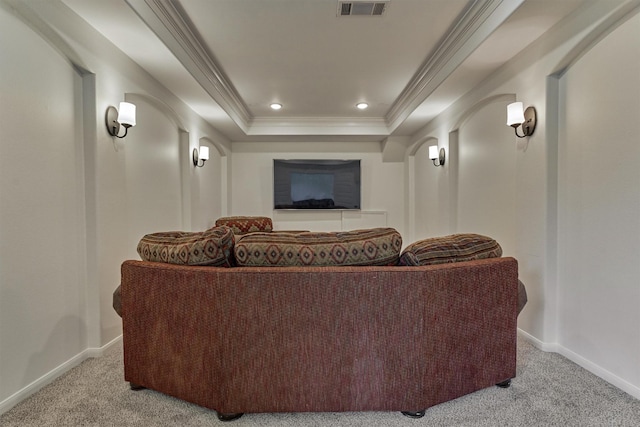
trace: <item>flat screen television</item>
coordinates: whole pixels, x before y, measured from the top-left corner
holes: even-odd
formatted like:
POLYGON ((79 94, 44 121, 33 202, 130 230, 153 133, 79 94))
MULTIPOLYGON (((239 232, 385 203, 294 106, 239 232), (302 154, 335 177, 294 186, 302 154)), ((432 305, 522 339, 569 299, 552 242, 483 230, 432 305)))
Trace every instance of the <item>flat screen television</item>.
POLYGON ((359 210, 361 201, 361 179, 360 160, 285 160, 275 159, 273 165, 274 209, 340 209, 359 210))

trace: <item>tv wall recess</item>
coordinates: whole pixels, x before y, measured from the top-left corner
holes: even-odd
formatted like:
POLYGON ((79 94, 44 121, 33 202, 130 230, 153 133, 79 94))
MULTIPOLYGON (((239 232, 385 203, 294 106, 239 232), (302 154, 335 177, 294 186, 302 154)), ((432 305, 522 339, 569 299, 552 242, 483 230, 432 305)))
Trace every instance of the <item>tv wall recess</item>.
POLYGON ((361 210, 361 160, 302 159, 274 159, 273 166, 274 209, 319 210, 327 209, 342 210, 361 210))

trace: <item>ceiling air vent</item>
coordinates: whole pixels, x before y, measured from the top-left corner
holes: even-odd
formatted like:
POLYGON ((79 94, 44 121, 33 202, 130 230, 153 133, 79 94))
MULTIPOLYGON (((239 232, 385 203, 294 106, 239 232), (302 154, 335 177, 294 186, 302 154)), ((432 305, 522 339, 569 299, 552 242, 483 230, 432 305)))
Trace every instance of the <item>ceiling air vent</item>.
POLYGON ((385 1, 338 1, 338 12, 339 16, 380 16, 385 12, 387 4, 389 0, 385 1))

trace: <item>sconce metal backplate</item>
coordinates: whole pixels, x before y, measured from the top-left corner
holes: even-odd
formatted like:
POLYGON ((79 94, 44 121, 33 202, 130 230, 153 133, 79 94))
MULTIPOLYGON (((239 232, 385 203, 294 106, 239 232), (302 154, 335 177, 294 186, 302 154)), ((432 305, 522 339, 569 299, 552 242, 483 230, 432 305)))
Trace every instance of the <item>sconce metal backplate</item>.
MULTIPOLYGON (((438 152, 438 156, 437 158, 435 157, 431 159, 435 167, 443 166, 445 162, 445 150, 444 148, 440 148, 438 152)), ((429 156, 433 155, 431 152, 429 156)), ((434 147, 430 147, 430 148, 434 148, 435 146, 434 147)))
POLYGON ((196 166, 197 168, 199 161, 199 154, 198 149, 194 148, 192 152, 192 158, 194 166, 196 166))
POLYGON ((444 148, 440 148, 439 153, 439 165, 444 165, 445 163, 445 150, 444 148))
POLYGON ((120 129, 121 124, 117 121, 118 115, 118 110, 113 106, 109 106, 106 111, 106 115, 105 119, 107 128, 110 135, 114 136, 118 136, 120 129))
POLYGON ((525 109, 524 114, 525 121, 522 125, 522 129, 524 136, 528 136, 532 135, 536 127, 537 121, 535 108, 532 106, 530 106, 525 109))

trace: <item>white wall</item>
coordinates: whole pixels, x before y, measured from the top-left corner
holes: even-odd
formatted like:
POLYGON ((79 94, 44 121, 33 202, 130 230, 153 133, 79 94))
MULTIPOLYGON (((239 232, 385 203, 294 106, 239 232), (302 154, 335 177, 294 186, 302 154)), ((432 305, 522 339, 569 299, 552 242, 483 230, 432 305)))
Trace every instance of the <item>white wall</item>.
POLYGON ((558 342, 567 350, 637 387, 640 383, 640 218, 640 145, 635 124, 640 116, 640 15, 636 15, 597 44, 572 65, 561 79, 560 94, 561 108, 559 158, 558 239, 559 325, 558 342))
POLYGON ((415 225, 413 231, 415 240, 445 234, 440 232, 440 226, 443 222, 439 215, 439 203, 434 202, 438 199, 438 179, 444 172, 444 168, 447 167, 446 159, 444 166, 435 167, 431 159, 429 159, 429 145, 437 145, 437 140, 429 140, 420 147, 415 154, 414 166, 415 170, 413 179, 418 185, 414 194, 409 195, 415 205, 415 216, 414 221, 415 225))
MULTIPOLYGON (((231 190, 231 215, 259 215, 271 217, 274 222, 274 228, 319 231, 334 231, 349 227, 358 227, 359 222, 351 215, 346 219, 342 211, 273 211, 273 159, 361 159, 361 197, 362 211, 386 212, 386 225, 376 221, 376 225, 394 227, 402 234, 405 228, 404 193, 404 164, 400 162, 383 162, 380 144, 376 142, 351 144, 299 142, 299 143, 233 143, 231 190), (345 151, 348 144, 350 151, 345 151)), ((364 226, 371 225, 371 218, 363 219, 360 223, 364 226)))
POLYGON ((165 114, 143 98, 138 98, 136 103, 137 109, 137 124, 123 142, 127 202, 127 227, 130 231, 128 245, 135 248, 142 235, 160 230, 176 230, 182 227, 182 217, 180 163, 179 129, 165 114))
POLYGON ((193 208, 193 222, 190 229, 197 230, 204 230, 214 226, 216 219, 224 215, 226 204, 222 202, 226 196, 226 191, 222 188, 227 182, 225 175, 226 173, 226 164, 230 156, 222 155, 216 147, 210 143, 208 139, 204 138, 200 140, 200 145, 209 146, 210 158, 203 167, 194 170, 194 176, 191 182, 191 190, 194 194, 192 202, 193 208))
MULTIPOLYGON (((640 238, 640 156, 634 124, 640 116, 640 27, 637 2, 593 2, 544 35, 521 54, 413 136, 414 144, 408 151, 407 166, 427 163, 418 145, 431 137, 453 152, 436 188, 432 171, 425 173, 413 167, 414 191, 442 207, 448 206, 454 232, 478 232, 495 236, 508 254, 518 258, 520 276, 527 288, 529 302, 518 318, 522 334, 544 350, 557 351, 635 396, 640 398, 640 290, 638 285, 640 238), (518 140, 505 124, 507 103, 510 97, 536 107, 539 121, 534 136, 518 140)), ((416 219, 413 231, 424 234, 417 211, 408 213, 416 219)), ((446 228, 446 215, 439 215, 441 231, 446 228)), ((420 209, 424 204, 416 203, 413 209, 420 209)), ((438 229, 432 223, 426 229, 438 229)))
POLYGON ((459 129, 458 158, 457 232, 468 233, 477 233, 491 236, 499 242, 503 250, 503 255, 515 256, 516 212, 514 201, 516 194, 516 139, 512 129, 505 126, 488 126, 487 123, 500 123, 496 118, 504 118, 507 102, 496 102, 485 106, 470 117, 459 129))
POLYGON ((120 280, 120 265, 125 259, 138 258, 135 245, 144 233, 204 226, 210 221, 200 210, 211 209, 216 216, 225 208, 227 164, 212 148, 213 159, 203 168, 193 168, 190 151, 203 139, 226 152, 229 142, 168 91, 59 1, 43 2, 0 2, 0 91, 2 99, 0 117, 3 132, 0 149, 0 414, 88 356, 99 355, 104 347, 121 334, 121 320, 112 308, 112 294, 120 280), (124 140, 111 137, 105 128, 105 110, 127 98, 138 105, 138 123, 124 140))
POLYGON ((0 144, 0 403, 18 390, 82 352, 87 347, 85 211, 83 168, 83 147, 79 132, 81 124, 75 115, 81 104, 80 77, 70 64, 37 35, 0 7, 0 56, 3 62, 0 77, 0 126, 2 133, 0 144))

